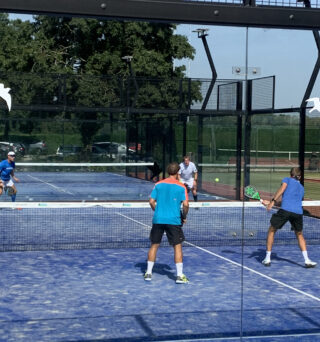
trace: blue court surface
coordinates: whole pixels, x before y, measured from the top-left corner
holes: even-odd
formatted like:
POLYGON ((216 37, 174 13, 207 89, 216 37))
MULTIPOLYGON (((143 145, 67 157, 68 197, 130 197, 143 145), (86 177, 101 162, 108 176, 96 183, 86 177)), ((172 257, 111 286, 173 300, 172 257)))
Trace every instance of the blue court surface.
MULTIPOLYGON (((319 268, 304 269, 301 254, 296 246, 282 246, 275 249, 272 266, 266 269, 261 263, 264 253, 264 248, 251 246, 244 249, 244 268, 241 267, 241 247, 218 247, 210 248, 184 247, 184 271, 190 280, 189 284, 175 285, 175 269, 172 249, 168 247, 160 248, 151 283, 145 282, 143 276, 146 266, 147 248, 127 249, 110 249, 27 252, 7 252, 1 254, 0 305, 0 341, 4 342, 86 341, 239 341, 241 297, 241 274, 243 270, 243 341, 311 341, 320 340, 320 283, 319 268)), ((320 260, 319 246, 310 246, 309 252, 315 260, 320 260)))
MULTIPOLYGON (((91 201, 118 200, 122 201, 135 200, 147 200, 154 186, 153 182, 126 176, 127 175, 108 172, 19 172, 19 169, 16 174, 20 181, 16 186, 18 190, 17 201, 91 201)), ((204 199, 219 199, 219 197, 207 195, 199 192, 199 200, 204 199)), ((11 201, 7 196, 2 196, 1 201, 11 201)), ((192 200, 192 193, 190 197, 192 200)))
MULTIPOLYGON (((184 272, 190 280, 189 284, 176 284, 172 248, 164 242, 159 251, 151 282, 145 282, 143 277, 146 267, 152 212, 147 203, 142 203, 139 209, 128 203, 78 203, 78 208, 66 203, 59 207, 44 203, 33 203, 34 200, 80 200, 89 194, 103 200, 109 197, 107 179, 115 183, 116 175, 100 174, 98 178, 76 179, 76 175, 69 174, 70 179, 56 179, 56 173, 52 177, 29 173, 20 175, 19 196, 34 196, 23 200, 36 207, 23 206, 17 202, 16 210, 4 207, 0 209, 1 220, 0 231, 0 270, 0 342, 113 341, 127 342, 162 341, 320 341, 320 268, 306 269, 293 234, 288 226, 276 234, 276 243, 273 250, 271 267, 264 267, 261 262, 265 254, 265 240, 271 214, 259 204, 251 203, 243 210, 241 203, 198 202, 199 208, 190 208, 187 223, 184 227, 186 238, 184 249, 184 272), (27 181, 33 177, 34 183, 27 181)), ((319 236, 319 220, 308 216, 304 222, 304 230, 310 259, 320 261, 319 236)), ((131 193, 146 199, 154 183, 132 179, 121 192, 127 201, 131 193)), ((120 183, 110 189, 118 196, 120 183)))

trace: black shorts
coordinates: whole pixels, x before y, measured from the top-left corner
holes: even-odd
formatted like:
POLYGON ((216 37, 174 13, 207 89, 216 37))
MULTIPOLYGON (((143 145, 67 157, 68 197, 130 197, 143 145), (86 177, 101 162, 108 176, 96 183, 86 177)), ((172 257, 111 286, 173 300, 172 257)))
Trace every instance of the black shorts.
POLYGON ((273 227, 277 229, 281 229, 284 225, 286 223, 289 221, 291 224, 291 230, 293 230, 297 232, 299 232, 303 230, 303 216, 302 214, 298 214, 281 209, 278 212, 272 215, 270 222, 273 227))
POLYGON ((187 193, 189 193, 191 189, 187 183, 184 183, 185 188, 186 186, 187 193))
POLYGON ((181 243, 185 240, 184 234, 181 225, 159 224, 153 224, 152 227, 150 234, 150 239, 151 243, 157 244, 159 243, 160 245, 164 232, 166 232, 167 237, 170 244, 174 246, 181 243))

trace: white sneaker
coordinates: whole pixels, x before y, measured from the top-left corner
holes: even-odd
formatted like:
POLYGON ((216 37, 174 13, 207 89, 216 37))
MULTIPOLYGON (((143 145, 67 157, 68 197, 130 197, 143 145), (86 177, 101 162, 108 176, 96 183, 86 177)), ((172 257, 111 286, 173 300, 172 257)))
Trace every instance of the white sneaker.
POLYGON ((317 263, 312 261, 309 259, 309 260, 305 262, 305 267, 308 268, 312 268, 316 267, 317 263))
POLYGON ((267 267, 267 266, 271 266, 271 260, 267 258, 265 258, 262 262, 263 265, 267 267))

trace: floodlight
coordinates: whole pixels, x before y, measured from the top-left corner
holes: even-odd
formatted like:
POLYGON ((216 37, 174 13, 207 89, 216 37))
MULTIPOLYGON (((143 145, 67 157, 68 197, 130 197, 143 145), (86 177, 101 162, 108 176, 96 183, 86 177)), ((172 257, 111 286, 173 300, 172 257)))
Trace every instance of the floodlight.
POLYGON ((198 38, 202 38, 203 37, 208 36, 207 30, 208 31, 210 30, 207 28, 199 28, 197 29, 192 31, 192 32, 196 32, 198 34, 198 38))
POLYGON ((126 61, 128 63, 130 63, 132 61, 133 57, 134 56, 123 56, 122 59, 126 61))

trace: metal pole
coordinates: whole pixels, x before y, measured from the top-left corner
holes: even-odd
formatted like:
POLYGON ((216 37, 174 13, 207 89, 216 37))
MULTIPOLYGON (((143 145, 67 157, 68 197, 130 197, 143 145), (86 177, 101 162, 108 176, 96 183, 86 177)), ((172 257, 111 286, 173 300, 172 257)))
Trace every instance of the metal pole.
POLYGON ((310 96, 317 78, 319 72, 320 66, 320 38, 318 30, 313 30, 313 33, 316 44, 318 51, 318 57, 311 76, 303 98, 300 107, 300 115, 299 138, 299 163, 301 170, 301 183, 304 184, 304 175, 305 153, 305 138, 306 116, 306 108, 307 104, 306 101, 310 96))

